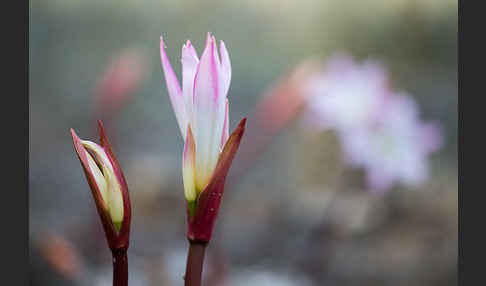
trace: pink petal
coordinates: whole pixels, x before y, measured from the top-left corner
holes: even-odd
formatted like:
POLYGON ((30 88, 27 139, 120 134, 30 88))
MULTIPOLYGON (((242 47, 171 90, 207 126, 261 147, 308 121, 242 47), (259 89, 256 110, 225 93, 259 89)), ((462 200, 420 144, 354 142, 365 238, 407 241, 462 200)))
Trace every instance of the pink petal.
POLYGON ((386 171, 382 170, 381 171, 373 169, 369 169, 366 173, 366 180, 372 192, 380 194, 384 193, 389 190, 390 190, 393 184, 394 179, 395 179, 392 174, 387 173, 386 171))
POLYGON ((222 79, 223 77, 224 94, 226 95, 229 89, 231 78, 231 73, 232 73, 231 69, 231 65, 228 52, 223 41, 220 41, 220 49, 221 61, 222 79))
POLYGON ((188 121, 184 104, 183 96, 182 91, 180 87, 179 82, 172 68, 169 60, 166 54, 165 49, 165 45, 162 36, 160 38, 160 53, 162 65, 164 73, 169 96, 174 111, 179 125, 182 136, 185 138, 187 125, 188 121))
POLYGON ((437 151, 442 147, 443 143, 443 135, 439 124, 435 122, 429 122, 422 125, 420 130, 423 148, 426 154, 437 151))
POLYGON ((209 46, 211 41, 212 37, 209 31, 207 34, 206 43, 206 47, 209 46))

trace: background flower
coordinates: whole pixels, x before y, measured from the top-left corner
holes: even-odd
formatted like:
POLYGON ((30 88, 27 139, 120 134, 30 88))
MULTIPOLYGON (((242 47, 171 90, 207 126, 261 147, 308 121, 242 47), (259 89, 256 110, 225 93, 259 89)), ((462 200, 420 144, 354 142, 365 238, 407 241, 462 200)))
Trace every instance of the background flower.
POLYGON ((441 137, 439 126, 433 123, 424 124, 420 119, 417 105, 410 96, 403 94, 392 94, 380 114, 380 120, 376 121, 372 126, 346 132, 340 132, 347 160, 353 165, 365 168, 367 180, 372 190, 379 190, 383 191, 389 189, 395 181, 412 187, 416 187, 425 182, 429 175, 429 155, 440 147, 441 137))
POLYGON ((368 60, 361 63, 356 63, 353 58, 346 54, 336 54, 326 61, 326 65, 321 74, 317 74, 310 78, 305 91, 305 95, 308 99, 306 119, 308 123, 322 130, 330 129, 341 130, 346 130, 364 128, 373 123, 379 115, 389 93, 388 86, 388 75, 383 67, 378 63, 374 61, 368 60))
POLYGON ((337 135, 342 146, 344 161, 352 166, 364 168, 366 179, 370 189, 383 192, 390 189, 396 181, 410 187, 416 187, 425 182, 429 175, 429 155, 438 149, 442 143, 442 137, 439 125, 435 123, 425 123, 421 122, 419 107, 412 96, 401 93, 394 93, 389 86, 389 75, 383 66, 372 60, 365 60, 361 63, 356 63, 351 56, 341 53, 333 56, 327 61, 324 70, 308 77, 307 81, 302 81, 304 95, 307 99, 302 121, 314 132, 333 130, 337 135))

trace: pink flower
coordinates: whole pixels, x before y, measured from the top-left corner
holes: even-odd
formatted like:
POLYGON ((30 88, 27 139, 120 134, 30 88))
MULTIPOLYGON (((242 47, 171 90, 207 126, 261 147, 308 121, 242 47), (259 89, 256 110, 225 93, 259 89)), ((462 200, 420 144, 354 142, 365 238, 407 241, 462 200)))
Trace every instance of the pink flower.
POLYGON ((395 182, 410 186, 419 186, 428 176, 428 155, 438 149, 442 142, 441 133, 437 123, 421 123, 418 108, 412 97, 404 94, 395 94, 390 91, 388 85, 388 77, 384 68, 376 62, 367 60, 360 64, 355 63, 351 57, 343 54, 333 56, 328 62, 324 71, 311 77, 307 83, 307 109, 304 115, 305 123, 309 123, 314 129, 321 130, 333 129, 340 139, 346 162, 352 166, 365 168, 366 179, 372 190, 383 191, 390 189, 395 182))
POLYGON ((361 64, 357 64, 349 55, 339 54, 332 57, 328 62, 323 72, 315 75, 308 80, 307 84, 307 90, 306 95, 308 99, 307 109, 304 120, 313 127, 322 130, 332 129, 345 130, 357 128, 371 124, 376 118, 386 99, 388 92, 387 81, 388 81, 386 72, 383 67, 376 62, 370 60, 366 61, 361 64))
POLYGON ((384 191, 390 188, 395 182, 414 187, 423 183, 428 176, 428 155, 440 147, 442 139, 438 123, 422 123, 419 117, 418 108, 412 97, 404 94, 392 94, 380 114, 379 119, 373 126, 341 132, 339 135, 342 140, 345 154, 348 162, 355 166, 365 167, 367 182, 372 189, 378 191, 384 191))
POLYGON ((160 46, 162 66, 171 103, 177 119, 181 134, 185 142, 183 157, 183 173, 184 189, 188 212, 188 236, 190 240, 208 242, 210 238, 224 188, 224 181, 245 129, 245 117, 229 137, 229 104, 227 96, 231 79, 231 67, 229 55, 223 42, 220 43, 221 60, 218 54, 215 38, 208 33, 206 46, 199 60, 190 40, 182 47, 182 89, 166 55, 163 38, 160 46))

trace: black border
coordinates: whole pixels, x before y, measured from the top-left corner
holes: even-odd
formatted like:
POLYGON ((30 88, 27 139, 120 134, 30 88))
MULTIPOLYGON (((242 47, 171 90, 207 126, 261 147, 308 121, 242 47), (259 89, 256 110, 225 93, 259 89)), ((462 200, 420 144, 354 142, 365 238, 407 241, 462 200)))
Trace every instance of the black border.
POLYGON ((1 222, 0 226, 2 275, 0 285, 29 285, 29 280, 28 207, 28 192, 29 118, 28 92, 29 84, 28 78, 29 40, 29 1, 12 1, 5 4, 2 10, 1 25, 3 31, 2 46, 3 71, 2 82, 2 107, 1 118, 3 127, 2 132, 2 160, 3 171, 1 177, 2 183, 0 209, 1 222))
POLYGON ((486 45, 484 39, 484 18, 484 9, 478 5, 474 8, 473 4, 481 4, 481 1, 458 1, 458 149, 458 180, 459 184, 458 197, 458 285, 484 285, 486 269, 484 262, 486 251, 486 235, 484 229, 486 213, 485 200, 481 198, 485 195, 484 179, 485 175, 485 159, 484 150, 486 143, 484 138, 485 106, 482 101, 485 96, 485 87, 486 45), (470 155, 468 161, 475 160, 474 164, 465 165, 466 153, 470 155), (468 140, 468 146, 464 146, 466 136, 468 140), (469 44, 464 40, 468 34, 469 44), (464 229, 469 229, 467 236, 464 229))

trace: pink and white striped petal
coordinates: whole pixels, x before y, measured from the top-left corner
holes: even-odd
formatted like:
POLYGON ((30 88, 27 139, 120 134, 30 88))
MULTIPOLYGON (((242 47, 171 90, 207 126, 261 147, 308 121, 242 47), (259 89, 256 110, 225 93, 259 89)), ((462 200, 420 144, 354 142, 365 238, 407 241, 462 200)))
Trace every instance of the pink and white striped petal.
POLYGON ((165 49, 165 45, 162 36, 160 38, 160 52, 161 60, 165 78, 170 100, 178 122, 181 133, 184 139, 186 134, 185 132, 188 123, 188 119, 186 113, 184 100, 181 88, 178 80, 172 68, 169 60, 166 54, 165 49))
POLYGON ((221 68, 217 54, 216 45, 214 37, 208 37, 208 41, 202 56, 196 73, 194 95, 194 132, 197 149, 196 158, 196 170, 197 174, 196 187, 202 190, 208 183, 218 159, 220 148, 220 143, 223 132, 225 113, 225 96, 223 92, 223 85, 221 75, 221 68))

